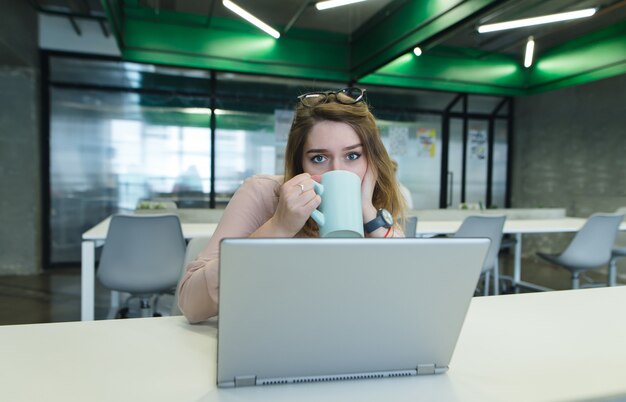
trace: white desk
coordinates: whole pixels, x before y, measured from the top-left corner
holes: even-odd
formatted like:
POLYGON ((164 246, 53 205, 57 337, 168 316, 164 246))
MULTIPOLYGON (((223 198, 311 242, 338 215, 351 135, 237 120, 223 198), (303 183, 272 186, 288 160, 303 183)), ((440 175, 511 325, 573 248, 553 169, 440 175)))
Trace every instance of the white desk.
MULTIPOLYGON (((95 289, 95 248, 104 244, 110 222, 110 216, 87 231, 83 233, 82 237, 81 262, 81 320, 88 321, 94 319, 95 289)), ((217 227, 217 223, 181 223, 183 235, 187 240, 196 237, 211 236, 217 227)))
POLYGON ((624 400, 626 396, 626 316, 622 308, 626 303, 626 287, 616 287, 477 298, 473 299, 448 372, 442 375, 229 389, 216 389, 216 323, 191 326, 181 317, 152 318, 0 327, 0 379, 0 401, 119 401, 364 401, 507 401, 624 400))
MULTIPOLYGON (((573 232, 577 232, 583 226, 587 219, 581 218, 568 217, 556 219, 527 219, 511 220, 507 219, 504 226, 503 233, 514 235, 516 240, 514 252, 514 273, 511 284, 515 287, 522 286, 538 290, 553 290, 548 288, 523 281, 521 279, 522 234, 558 233, 573 232)), ((441 234, 451 234, 456 232, 462 223, 462 220, 445 221, 428 221, 418 221, 416 233, 417 236, 423 236, 441 234)), ((626 230, 626 223, 622 223, 619 230, 626 230)))
MULTIPOLYGON (((576 232, 584 225, 587 219, 566 217, 558 219, 510 220, 505 221, 504 233, 513 234, 516 239, 514 254, 514 274, 512 280, 512 286, 522 286, 542 290, 552 290, 547 288, 526 282, 521 280, 521 260, 522 234, 543 233, 576 232)), ((95 294, 94 290, 95 270, 95 248, 104 244, 110 220, 109 217, 82 234, 81 273, 81 321, 94 320, 94 300, 95 294)), ((463 220, 452 220, 450 221, 418 221, 416 235, 421 236, 441 234, 451 234, 456 232, 463 220)), ((217 227, 217 223, 184 223, 181 225, 185 239, 212 235, 217 227)), ((622 223, 619 230, 626 230, 626 223, 622 223)))

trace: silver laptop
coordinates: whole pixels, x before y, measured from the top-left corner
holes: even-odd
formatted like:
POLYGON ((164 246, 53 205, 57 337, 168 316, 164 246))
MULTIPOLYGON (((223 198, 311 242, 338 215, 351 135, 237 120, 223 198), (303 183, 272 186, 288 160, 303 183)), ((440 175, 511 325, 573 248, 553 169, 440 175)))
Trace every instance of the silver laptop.
POLYGON ((226 239, 221 242, 217 383, 221 387, 313 382, 348 379, 391 377, 441 373, 447 370, 489 245, 489 239, 408 239, 226 239))

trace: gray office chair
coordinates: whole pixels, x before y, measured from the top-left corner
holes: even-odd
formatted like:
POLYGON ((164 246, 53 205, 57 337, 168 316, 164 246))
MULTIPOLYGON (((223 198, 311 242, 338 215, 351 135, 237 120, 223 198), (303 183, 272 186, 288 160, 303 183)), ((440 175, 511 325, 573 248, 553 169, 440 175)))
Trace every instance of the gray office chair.
MULTIPOLYGON (((621 258, 626 257, 626 247, 614 247, 612 251, 611 259, 609 263, 609 267, 608 280, 607 282, 608 286, 615 286, 617 281, 616 282, 617 276, 617 270, 616 261, 621 258)), ((615 213, 620 214, 626 214, 626 207, 619 207, 615 213)))
POLYGON ((616 286, 617 280, 617 270, 616 261, 620 258, 626 257, 626 247, 616 247, 612 249, 611 258, 609 263, 609 267, 608 280, 607 282, 608 286, 616 286))
POLYGON ((490 277, 492 272, 494 277, 494 294, 499 294, 499 275, 498 256, 503 233, 503 229, 506 218, 505 216, 468 216, 462 223, 460 227, 453 237, 458 238, 489 238, 491 241, 483 266, 481 274, 484 280, 484 287, 483 291, 485 296, 489 294, 490 277))
MULTIPOLYGON (((157 315, 158 294, 173 293, 179 279, 185 253, 185 244, 179 219, 176 215, 114 215, 111 220, 105 244, 101 256, 97 277, 104 286, 111 290, 127 293, 140 300, 141 317, 157 315)), ((128 298, 125 306, 118 313, 118 318, 123 318, 128 311, 128 298)))
POLYGON ((580 286, 580 274, 585 271, 598 268, 608 264, 611 258, 611 253, 617 234, 620 224, 625 216, 621 214, 594 214, 589 218, 581 229, 577 233, 569 245, 562 253, 557 255, 540 252, 536 253, 544 259, 550 262, 563 267, 571 272, 572 278, 572 288, 577 290, 580 286))
POLYGON ((400 220, 399 223, 402 227, 406 238, 412 238, 416 237, 417 217, 418 216, 407 216, 404 220, 400 220))
MULTIPOLYGON (((187 245, 185 256, 179 280, 180 281, 186 272, 186 266, 191 262, 196 259, 198 255, 207 245, 210 239, 210 235, 209 237, 202 237, 192 238, 187 245)), ((174 301, 171 310, 171 315, 182 315, 182 312, 178 306, 178 302, 179 290, 177 286, 175 294, 174 301)))

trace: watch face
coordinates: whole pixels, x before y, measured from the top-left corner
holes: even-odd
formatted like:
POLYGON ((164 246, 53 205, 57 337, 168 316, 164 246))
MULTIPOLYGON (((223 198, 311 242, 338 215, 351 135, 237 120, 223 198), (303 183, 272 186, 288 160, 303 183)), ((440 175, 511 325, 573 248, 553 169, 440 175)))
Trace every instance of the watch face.
POLYGON ((381 209, 381 215, 382 217, 388 225, 392 225, 393 223, 393 217, 390 212, 385 209, 381 209))

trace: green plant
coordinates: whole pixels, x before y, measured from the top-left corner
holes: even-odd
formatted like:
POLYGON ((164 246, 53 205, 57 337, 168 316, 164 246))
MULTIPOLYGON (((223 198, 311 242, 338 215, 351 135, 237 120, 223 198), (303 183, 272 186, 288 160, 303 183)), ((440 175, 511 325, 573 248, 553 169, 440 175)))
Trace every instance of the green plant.
POLYGON ((142 201, 138 204, 136 209, 141 210, 155 210, 166 209, 165 205, 159 202, 142 201))

